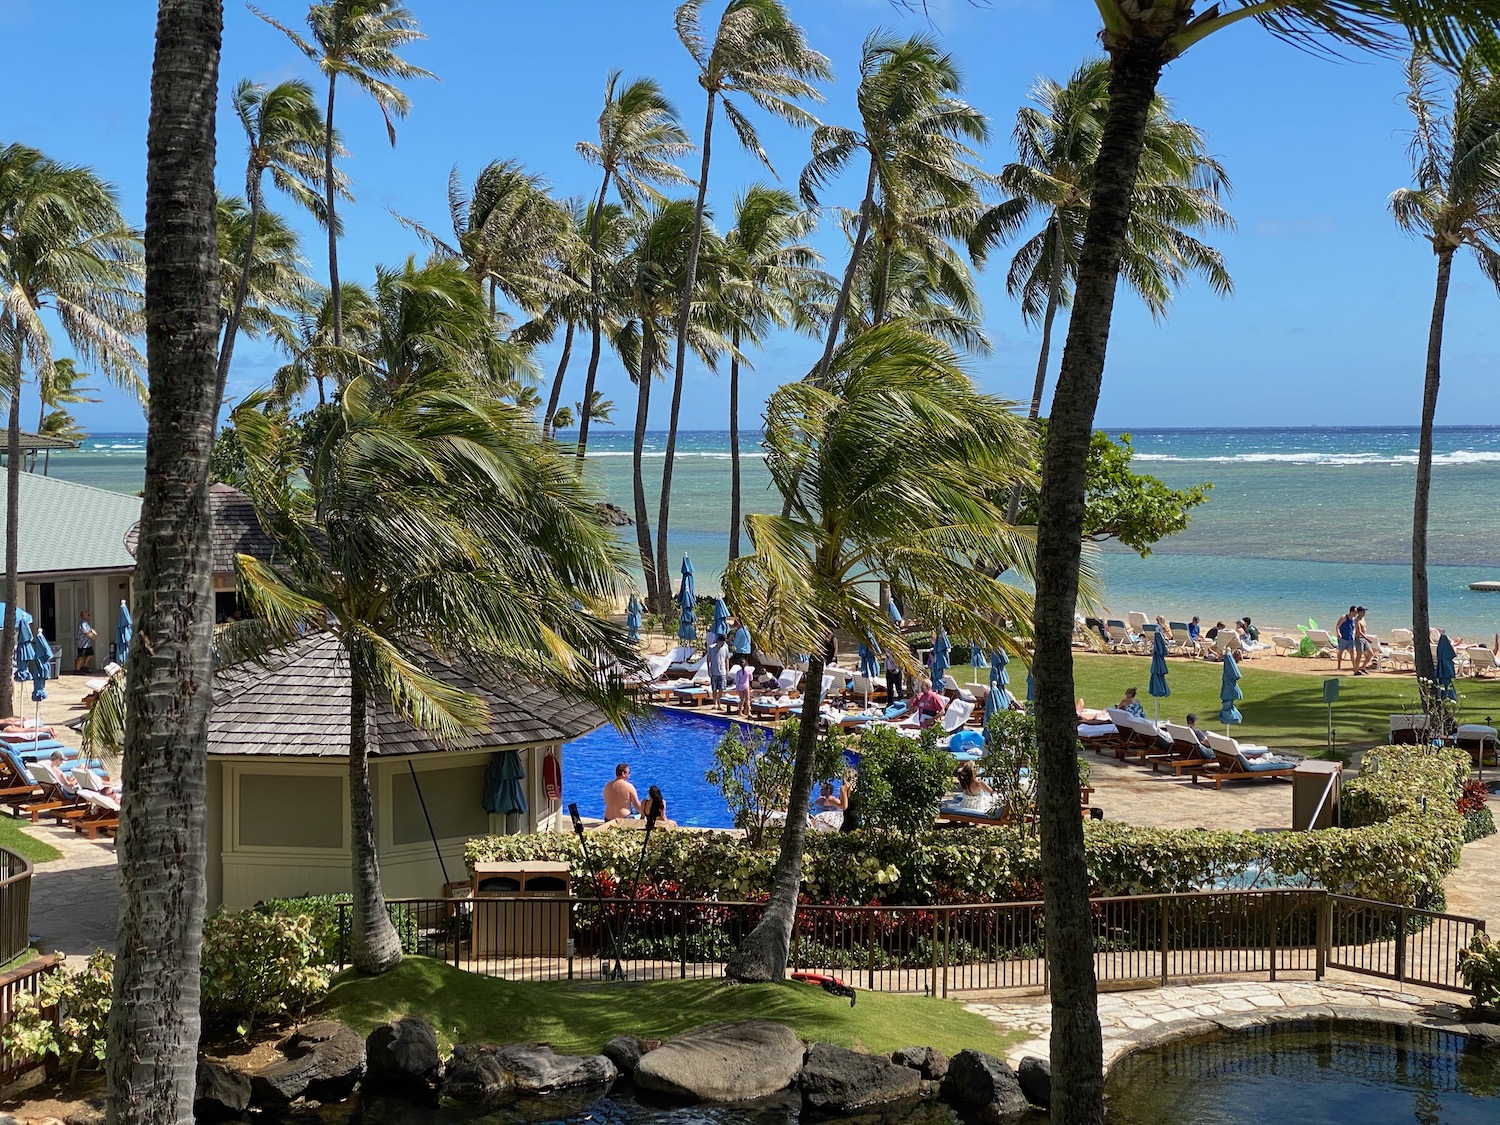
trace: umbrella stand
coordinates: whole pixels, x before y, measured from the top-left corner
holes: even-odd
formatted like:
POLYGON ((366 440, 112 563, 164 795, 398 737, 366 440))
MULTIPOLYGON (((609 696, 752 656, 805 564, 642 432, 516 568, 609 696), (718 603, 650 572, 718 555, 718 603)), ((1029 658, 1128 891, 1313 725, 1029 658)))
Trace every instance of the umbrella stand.
POLYGON ((445 886, 449 881, 446 868, 425 801, 414 767, 412 760, 408 758, 408 765, 412 780, 437 857, 445 886))
POLYGON ((615 953, 615 967, 606 974, 608 979, 623 979, 624 975, 620 963, 620 946, 616 940, 608 906, 604 897, 599 871, 587 841, 577 803, 573 802, 568 805, 568 811, 594 886, 596 898, 599 904, 608 942, 615 953))

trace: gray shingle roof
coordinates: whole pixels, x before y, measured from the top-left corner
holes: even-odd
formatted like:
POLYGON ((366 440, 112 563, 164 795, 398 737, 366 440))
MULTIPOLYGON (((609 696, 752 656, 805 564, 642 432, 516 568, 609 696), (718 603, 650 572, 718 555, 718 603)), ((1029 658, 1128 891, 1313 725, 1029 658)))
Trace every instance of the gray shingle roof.
MULTIPOLYGON (((215 677, 215 702, 209 730, 209 753, 221 755, 258 755, 337 758, 347 756, 351 681, 340 644, 331 634, 313 634, 273 654, 264 665, 244 664, 219 671, 215 677)), ((562 698, 545 686, 509 674, 471 669, 460 670, 430 654, 422 660, 430 674, 480 696, 491 710, 487 725, 443 742, 417 729, 385 705, 372 702, 368 752, 373 756, 399 756, 566 740, 599 726, 605 719, 591 706, 562 698)))
MULTIPOLYGON (((211 549, 214 575, 232 575, 236 572, 235 555, 245 554, 264 561, 272 561, 275 551, 275 543, 264 531, 255 512, 253 503, 247 495, 227 484, 215 483, 209 489, 211 549)), ((126 534, 126 546, 133 557, 138 551, 139 524, 126 534)))
MULTIPOLYGON (((140 519, 141 501, 138 497, 31 473, 20 474, 19 536, 20 540, 19 571, 21 575, 77 571, 133 570, 136 562, 125 544, 126 535, 140 519)), ((4 534, 6 521, 4 506, 0 504, 0 537, 4 534)))

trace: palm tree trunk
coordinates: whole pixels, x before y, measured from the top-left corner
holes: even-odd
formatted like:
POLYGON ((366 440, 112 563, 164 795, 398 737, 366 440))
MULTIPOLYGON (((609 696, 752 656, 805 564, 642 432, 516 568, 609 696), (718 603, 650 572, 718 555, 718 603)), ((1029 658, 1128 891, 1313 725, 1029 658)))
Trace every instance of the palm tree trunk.
POLYGON ((872 313, 872 325, 879 325, 885 321, 888 304, 889 284, 892 255, 891 243, 881 240, 880 262, 877 272, 878 287, 876 292, 874 307, 872 313))
POLYGON ((216 368, 220 304, 214 172, 216 98, 222 21, 222 0, 160 0, 151 91, 145 220, 145 317, 149 396, 145 483, 134 582, 137 643, 128 667, 118 859, 118 941, 106 1051, 107 1119, 112 1125, 191 1125, 199 1037, 200 958, 206 886, 207 725, 211 706, 212 568, 207 472, 216 428, 216 368))
MULTIPOLYGON (((1063 275, 1061 224, 1054 224, 1054 240, 1052 268, 1050 272, 1048 300, 1044 316, 1042 342, 1028 415, 1028 421, 1035 423, 1038 418, 1049 364, 1051 339, 1056 313, 1060 303, 1063 275)), ((1012 486, 1007 509, 1007 523, 1014 525, 1019 511, 1021 496, 1021 487, 1018 483, 1012 486)))
POLYGON ((1413 514, 1412 555, 1412 623, 1416 674, 1419 680, 1433 681, 1436 677, 1430 636, 1428 561, 1428 528, 1433 449, 1433 427, 1440 385, 1442 339, 1454 248, 1448 247, 1438 251, 1438 267, 1427 351, 1413 514))
POLYGON ((729 381, 729 431, 731 450, 731 478, 730 523, 728 557, 731 561, 739 557, 741 526, 741 474, 738 413, 739 385, 739 359, 740 329, 735 327, 732 333, 729 381))
POLYGON ((562 351, 544 415, 542 427, 543 436, 552 437, 553 429, 553 420, 558 408, 565 375, 570 359, 575 330, 575 323, 571 319, 567 323, 562 351))
POLYGON ((590 227, 590 286, 591 296, 589 317, 591 337, 591 349, 583 397, 581 401, 577 458, 581 465, 586 456, 596 378, 602 349, 599 266, 597 258, 601 232, 601 216, 612 174, 606 169, 595 204, 590 227))
MULTIPOLYGON (((19 499, 21 468, 20 405, 22 360, 20 333, 15 331, 11 359, 12 381, 9 391, 10 401, 8 417, 6 456, 6 500, 7 518, 5 542, 5 569, 3 630, 0 634, 0 669, 13 669, 17 642, 19 523, 19 499)), ((5 683, 0 689, 0 716, 11 718, 15 713, 13 678, 5 675, 5 683)))
POLYGON ((349 755, 352 909, 353 916, 351 934, 352 964, 358 972, 376 976, 395 967, 402 958, 401 943, 386 909, 380 874, 373 801, 369 780, 367 735, 368 729, 366 686, 352 674, 349 755))
POLYGON ((644 483, 643 448, 647 426, 653 365, 650 358, 656 344, 649 331, 642 331, 642 354, 638 376, 638 393, 632 465, 633 469, 633 500, 639 555, 642 565, 648 605, 652 612, 667 612, 667 597, 658 580, 659 575, 654 558, 644 483))
POLYGON ((243 264, 221 343, 217 367, 217 387, 221 403, 244 305, 247 298, 254 248, 262 206, 259 180, 251 186, 249 222, 243 264))
POLYGON ((786 818, 768 902, 761 919, 731 956, 724 971, 729 979, 750 982, 780 981, 785 975, 800 889, 803 858, 808 831, 811 790, 816 780, 815 774, 824 661, 816 651, 810 657, 804 680, 803 702, 798 727, 798 740, 786 818))
POLYGON ((1103 1063, 1083 833, 1078 811, 1077 742, 1071 642, 1082 543, 1087 454, 1101 385, 1113 305, 1149 109, 1164 62, 1152 49, 1126 46, 1112 55, 1109 105, 1095 170, 1095 187, 1080 258, 1075 298, 1059 379, 1050 414, 1038 514, 1034 662, 1039 768, 1040 841, 1052 1007, 1051 1064, 1053 1084, 1052 1115, 1070 1125, 1098 1125, 1103 1119, 1103 1063))
POLYGON ((860 207, 860 219, 848 264, 830 318, 825 349, 817 370, 817 378, 820 382, 826 377, 837 342, 842 322, 848 303, 859 259, 867 236, 877 180, 877 165, 872 155, 867 181, 866 192, 860 207))
POLYGON ((675 460, 675 448, 684 380, 688 338, 701 244, 703 222, 710 169, 711 138, 716 106, 716 93, 710 89, 708 93, 702 144, 702 153, 693 224, 681 300, 676 321, 676 342, 672 397, 662 472, 662 483, 659 501, 657 536, 658 573, 668 574, 668 533, 671 505, 671 489, 675 460))
MULTIPOLYGON (((328 237, 331 310, 333 321, 333 344, 336 350, 342 347, 341 295, 337 256, 337 224, 335 214, 336 183, 334 176, 334 162, 335 144, 334 121, 336 70, 329 75, 325 125, 325 200, 328 229, 328 237)), ((320 404, 322 390, 320 381, 320 404)))

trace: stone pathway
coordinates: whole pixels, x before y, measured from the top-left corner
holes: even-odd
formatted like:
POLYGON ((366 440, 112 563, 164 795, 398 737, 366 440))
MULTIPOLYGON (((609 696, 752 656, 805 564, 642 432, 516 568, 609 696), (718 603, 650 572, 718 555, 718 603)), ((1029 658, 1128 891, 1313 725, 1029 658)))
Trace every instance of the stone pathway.
MULTIPOLYGON (((1289 1019, 1335 1017, 1400 1022, 1452 1023, 1453 1008, 1418 995, 1353 984, 1305 981, 1230 981, 1101 994, 1098 1001, 1106 1069, 1132 1051, 1172 1038, 1289 1019)), ((1024 1031, 1030 1037, 1011 1049, 1007 1059, 1014 1067, 1027 1055, 1048 1058, 1051 1014, 1048 998, 1031 995, 1023 997, 986 999, 964 1005, 1007 1029, 1024 1031)))
POLYGON ((117 908, 116 855, 113 841, 90 841, 68 828, 52 825, 27 826, 26 831, 60 849, 63 857, 36 866, 31 883, 30 932, 42 952, 58 952, 83 959, 99 947, 114 952, 117 933, 117 908))

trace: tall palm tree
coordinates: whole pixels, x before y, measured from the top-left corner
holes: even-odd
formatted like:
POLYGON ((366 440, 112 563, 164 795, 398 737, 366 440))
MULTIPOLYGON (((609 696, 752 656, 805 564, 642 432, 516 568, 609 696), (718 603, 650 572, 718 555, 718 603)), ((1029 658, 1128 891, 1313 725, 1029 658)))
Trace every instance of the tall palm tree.
POLYGON ((1410 149, 1416 187, 1398 189, 1390 199, 1391 213, 1400 227, 1429 241, 1438 263, 1426 358, 1412 532, 1412 619, 1418 679, 1435 680, 1431 646, 1424 642, 1429 632, 1427 540, 1433 448, 1433 427, 1441 376, 1441 354, 1447 300, 1454 255, 1468 247, 1488 281, 1500 289, 1500 81, 1476 57, 1447 72, 1420 50, 1409 59, 1407 104, 1416 122, 1410 149))
POLYGON ((1029 573, 1027 542, 1003 522, 1003 499, 1011 479, 1027 475, 1029 430, 1005 402, 978 392, 948 348, 900 322, 888 322, 850 340, 837 351, 824 380, 789 382, 772 396, 766 409, 767 470, 791 508, 787 516, 752 514, 745 521, 753 552, 728 564, 724 590, 762 648, 812 653, 807 671, 787 818, 765 914, 728 962, 727 975, 742 980, 780 980, 784 973, 796 910, 816 754, 823 645, 834 631, 872 638, 910 666, 913 654, 875 596, 878 582, 891 582, 912 593, 910 611, 988 646, 1018 646, 997 621, 1026 620, 1031 600, 1023 590, 990 577, 974 564, 979 558, 1005 558, 1029 573))
POLYGON ((220 280, 215 231, 214 141, 222 0, 159 0, 147 141, 145 232, 145 334, 150 389, 145 481, 133 589, 136 632, 125 681, 128 704, 118 843, 118 938, 105 1058, 107 1119, 118 1125, 157 1125, 192 1122, 200 1022, 198 1008, 203 915, 206 896, 207 727, 210 707, 212 612, 208 463, 215 429, 220 280))
POLYGON ((926 36, 894 39, 876 31, 863 44, 857 102, 861 123, 859 130, 823 124, 813 131, 811 159, 799 179, 802 198, 811 208, 817 206, 818 191, 862 154, 868 166, 850 257, 830 319, 824 351, 818 367, 819 377, 826 373, 843 323, 850 294, 877 211, 885 217, 875 259, 876 297, 872 308, 875 324, 884 320, 889 271, 898 237, 919 212, 928 212, 932 234, 941 237, 956 229, 947 215, 978 215, 978 186, 982 181, 970 143, 982 143, 989 137, 985 117, 956 97, 963 85, 954 60, 926 36))
MULTIPOLYGON (((1019 109, 1013 135, 1018 158, 1001 169, 997 182, 1011 197, 984 214, 970 235, 970 251, 981 264, 991 250, 1042 216, 1042 228, 1016 248, 1007 277, 1007 294, 1019 300, 1024 321, 1042 328, 1042 339, 1028 415, 1033 422, 1039 415, 1049 364, 1053 326, 1057 312, 1070 303, 1109 96, 1109 63, 1102 58, 1085 61, 1063 86, 1048 77, 1038 80, 1031 93, 1032 104, 1019 109)), ((1208 154, 1201 131, 1172 117, 1167 100, 1157 95, 1150 108, 1121 269, 1126 284, 1145 302, 1154 319, 1162 319, 1174 289, 1190 271, 1202 274, 1217 294, 1229 295, 1234 287, 1220 253, 1193 236, 1193 231, 1233 229, 1233 220, 1220 202, 1230 188, 1224 168, 1208 154)), ((1020 500, 1012 497, 1011 519, 1020 500)))
MULTIPOLYGON (((140 391, 139 355, 130 338, 141 326, 141 239, 121 217, 115 190, 88 168, 65 165, 21 144, 0 147, 0 346, 7 349, 8 396, 4 626, 0 641, 0 667, 9 667, 14 655, 18 573, 20 476, 23 470, 20 436, 20 396, 26 369, 50 374, 53 361, 51 332, 41 312, 45 305, 60 324, 75 355, 121 386, 140 391)), ((13 714, 10 679, 0 689, 0 715, 13 714)))
POLYGON ((276 637, 291 638, 308 621, 329 629, 343 648, 351 678, 349 758, 354 967, 363 973, 383 973, 401 960, 401 944, 385 910, 376 847, 366 731, 371 705, 385 705, 419 728, 449 737, 488 718, 483 701, 430 674, 423 665, 426 652, 491 669, 517 670, 602 706, 615 719, 626 713, 619 684, 599 681, 595 661, 630 668, 637 662, 626 635, 603 616, 624 586, 619 543, 595 516, 592 494, 522 412, 486 393, 483 385, 441 370, 387 389, 368 376, 353 380, 342 395, 333 424, 310 458, 303 485, 289 469, 282 415, 236 410, 235 426, 246 446, 250 496, 283 561, 274 565, 239 556, 241 585, 276 637))
MULTIPOLYGON (((852 336, 888 319, 901 319, 958 349, 979 356, 988 355, 993 345, 984 329, 984 309, 974 275, 962 253, 944 237, 934 238, 924 234, 915 245, 899 238, 877 251, 876 239, 868 239, 857 266, 843 317, 843 331, 852 336)), ((857 221, 851 213, 844 213, 844 226, 852 239, 857 221)), ((879 208, 872 229, 879 223, 879 208)))
POLYGON ((396 135, 392 117, 404 117, 410 108, 410 98, 394 83, 435 76, 400 57, 400 49, 425 38, 411 12, 396 0, 323 0, 310 6, 306 20, 312 35, 311 42, 251 5, 251 11, 286 35, 328 78, 324 131, 324 219, 328 232, 330 292, 333 305, 332 327, 334 347, 342 346, 341 288, 338 271, 337 252, 340 227, 337 219, 335 157, 337 142, 334 121, 336 83, 341 74, 374 99, 385 120, 389 141, 394 148, 396 135))
POLYGON ((1052 1002, 1051 1062, 1054 1112, 1063 1121, 1097 1125, 1103 1118, 1103 1068, 1082 833, 1076 810, 1076 723, 1071 643, 1081 557, 1087 457, 1106 357, 1115 292, 1122 265, 1146 131, 1159 80, 1166 66, 1201 40, 1250 19, 1274 35, 1315 50, 1347 48, 1389 50, 1413 40, 1451 59, 1476 40, 1497 55, 1492 31, 1500 17, 1500 0, 1229 0, 1203 8, 1187 0, 1096 0, 1110 71, 1109 102, 1094 170, 1090 210, 1085 226, 1062 364, 1049 418, 1038 514, 1034 675, 1040 768, 1041 848, 1052 1002))
MULTIPOLYGON (((103 400, 91 397, 97 388, 78 386, 79 381, 91 377, 79 370, 72 359, 54 360, 49 370, 38 371, 38 392, 41 405, 37 431, 41 435, 75 442, 86 436, 73 417, 61 407, 74 404, 97 403, 103 400)), ((43 476, 50 470, 50 450, 46 450, 43 462, 43 476)), ((35 471, 37 454, 34 450, 30 470, 35 471)))
MULTIPOLYGON (((590 265, 589 233, 592 228, 592 207, 586 200, 576 198, 568 201, 573 233, 566 243, 567 254, 556 262, 556 272, 572 284, 550 298, 540 315, 531 324, 518 329, 518 333, 532 332, 537 343, 550 342, 560 326, 565 334, 542 421, 543 433, 549 436, 564 425, 555 419, 559 411, 567 408, 560 406, 565 377, 571 359, 574 339, 578 326, 589 322, 591 294, 589 288, 590 265)), ((619 235, 614 236, 606 218, 601 229, 598 253, 609 259, 617 257, 623 247, 623 222, 614 223, 619 235)), ((624 215, 620 209, 611 205, 608 209, 618 216, 624 215)), ((574 415, 569 409, 569 426, 574 415)))
MULTIPOLYGON (((247 229, 243 241, 242 264, 224 329, 217 370, 221 398, 232 357, 242 313, 250 287, 259 224, 264 207, 263 177, 269 173, 275 186, 325 222, 329 213, 317 189, 332 161, 325 162, 322 150, 326 142, 338 147, 336 135, 327 134, 315 106, 311 86, 297 79, 269 87, 243 79, 235 89, 232 105, 246 135, 248 151, 246 170, 247 229)), ((341 173, 335 173, 334 193, 348 196, 341 173)))
POLYGON ((310 311, 318 288, 307 274, 298 233, 279 213, 264 208, 255 219, 256 234, 251 244, 251 208, 239 197, 219 194, 217 212, 217 233, 221 271, 221 322, 225 333, 238 302, 237 333, 253 339, 265 334, 285 348, 293 347, 295 318, 310 311))
POLYGON ((823 101, 813 82, 833 77, 829 59, 807 47, 804 32, 791 19, 782 0, 728 0, 711 44, 705 40, 701 25, 702 0, 686 0, 677 8, 675 20, 678 37, 694 59, 706 100, 692 235, 675 328, 676 345, 668 436, 664 451, 658 520, 658 563, 666 563, 677 432, 693 305, 698 299, 698 271, 711 163, 712 132, 720 103, 742 146, 771 168, 752 121, 734 98, 741 96, 778 118, 800 128, 815 125, 817 119, 797 104, 797 100, 823 101))
POLYGON ((692 182, 674 162, 693 149, 674 108, 653 79, 639 78, 616 90, 622 73, 614 70, 607 77, 604 106, 598 119, 598 143, 583 140, 576 145, 577 152, 588 163, 603 170, 601 185, 592 207, 588 246, 591 258, 589 280, 593 308, 590 312, 591 348, 583 398, 585 409, 580 419, 577 455, 581 462, 586 456, 590 419, 587 407, 593 400, 603 341, 600 272, 598 258, 601 247, 601 224, 612 185, 628 210, 639 210, 644 202, 661 203, 665 199, 654 185, 692 182))
POLYGON ((820 266, 821 256, 804 240, 814 227, 814 218, 789 192, 755 183, 735 199, 733 228, 724 236, 724 300, 730 316, 728 413, 731 451, 731 485, 728 559, 739 557, 742 508, 742 481, 739 432, 741 345, 758 343, 772 327, 815 330, 817 322, 809 309, 833 288, 820 266))
POLYGON ((278 405, 285 407, 306 392, 310 385, 316 384, 319 406, 326 405, 325 383, 331 378, 339 389, 368 368, 367 359, 377 332, 378 315, 375 301, 369 291, 355 283, 345 281, 338 306, 343 344, 336 347, 333 342, 334 303, 330 294, 321 290, 312 305, 295 316, 292 337, 285 345, 291 359, 273 374, 272 397, 278 405))

